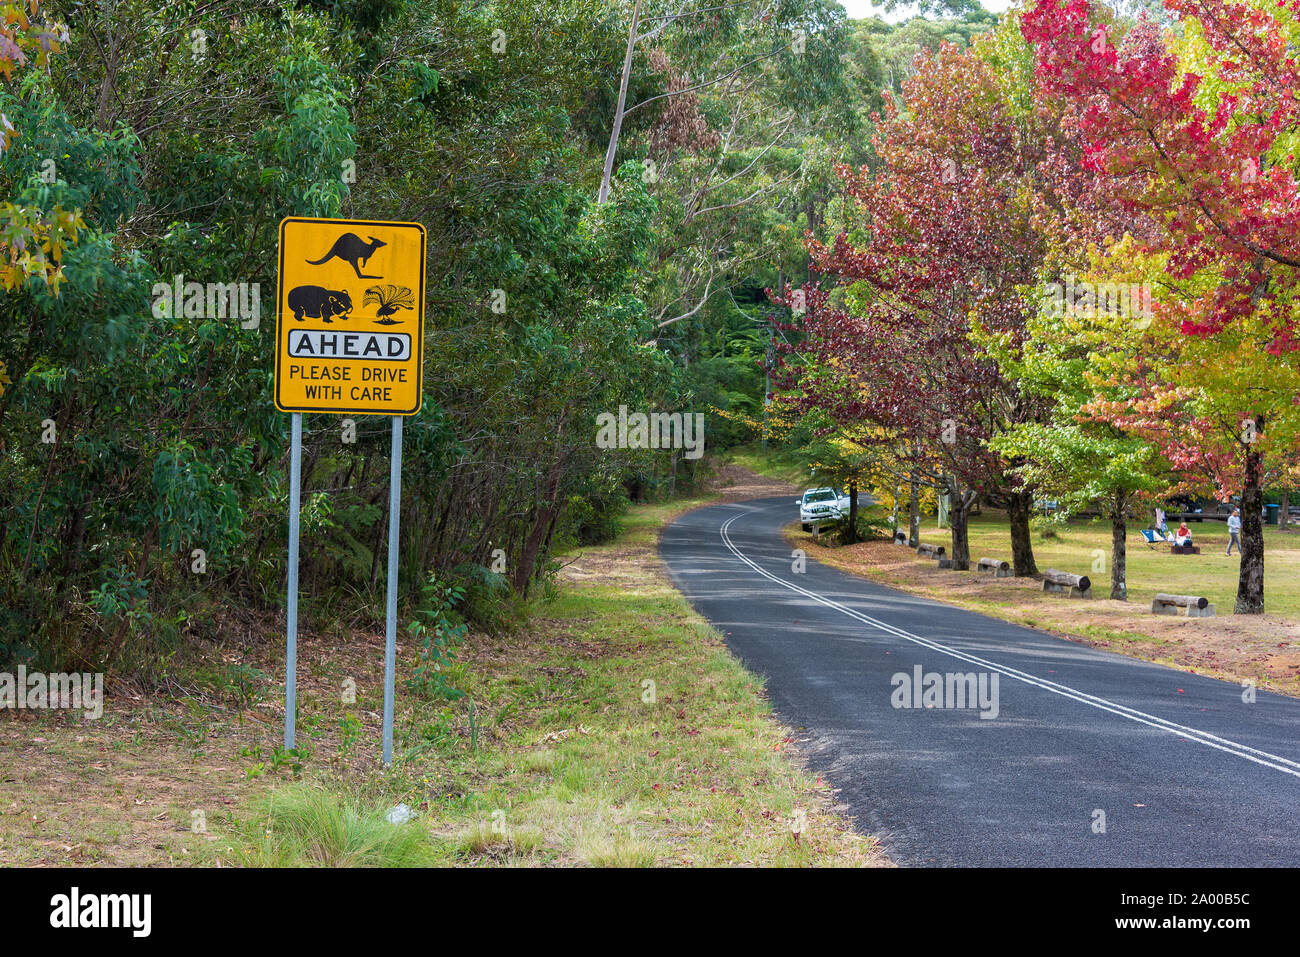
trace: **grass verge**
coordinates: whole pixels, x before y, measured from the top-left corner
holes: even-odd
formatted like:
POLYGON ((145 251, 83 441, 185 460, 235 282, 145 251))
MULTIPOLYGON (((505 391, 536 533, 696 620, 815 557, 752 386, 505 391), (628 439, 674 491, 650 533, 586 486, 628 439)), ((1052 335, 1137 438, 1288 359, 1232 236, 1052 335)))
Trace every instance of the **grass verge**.
MULTIPOLYGON (((677 513, 716 497, 633 508, 616 543, 565 556, 560 579, 526 624, 507 634, 471 634, 448 671, 462 698, 419 697, 402 680, 416 664, 416 648, 400 634, 394 766, 384 771, 377 760, 382 694, 383 635, 337 622, 300 628, 298 749, 282 751, 281 622, 261 623, 266 639, 242 648, 214 648, 211 668, 254 669, 260 683, 235 706, 174 681, 168 694, 108 693, 103 719, 89 722, 70 712, 0 713, 0 749, 12 758, 0 770, 0 865, 475 866, 888 865, 874 840, 858 835, 837 808, 833 788, 804 770, 794 734, 774 720, 759 683, 669 583, 655 549, 660 528, 677 513), (403 803, 415 813, 406 824, 389 823, 388 811, 403 803), (355 688, 355 700, 341 701, 340 688, 355 688)), ((723 476, 731 495, 765 494, 774 488, 732 469, 723 476)))
POLYGON ((762 477, 790 484, 802 492, 805 488, 814 487, 817 483, 810 473, 807 464, 778 449, 763 450, 759 442, 726 450, 725 461, 762 477))
POLYGON ((774 721, 759 685, 670 584, 654 552, 659 530, 669 518, 700 501, 633 508, 616 543, 568 556, 564 583, 524 633, 503 641, 477 638, 458 675, 467 697, 456 703, 430 704, 415 722, 441 731, 429 747, 386 773, 335 784, 332 795, 297 786, 231 826, 229 839, 212 844, 208 854, 242 864, 380 862, 458 865, 591 865, 598 866, 887 864, 873 840, 859 836, 835 810, 831 787, 802 770, 791 732, 774 721), (420 850, 376 841, 374 829, 425 835, 420 850), (389 825, 382 817, 384 807, 405 802, 418 814, 409 824, 389 825))

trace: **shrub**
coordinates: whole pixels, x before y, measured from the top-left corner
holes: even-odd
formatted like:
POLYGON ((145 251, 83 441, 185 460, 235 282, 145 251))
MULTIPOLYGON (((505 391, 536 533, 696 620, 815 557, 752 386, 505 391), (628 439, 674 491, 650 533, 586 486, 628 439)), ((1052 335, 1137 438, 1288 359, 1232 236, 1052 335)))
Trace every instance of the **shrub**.
POLYGON ((455 648, 464 641, 467 627, 455 608, 464 600, 465 592, 463 587, 440 580, 436 574, 431 575, 422 589, 422 602, 407 630, 420 645, 420 663, 406 683, 411 690, 426 697, 439 697, 454 701, 465 693, 452 685, 445 668, 456 659, 455 648))

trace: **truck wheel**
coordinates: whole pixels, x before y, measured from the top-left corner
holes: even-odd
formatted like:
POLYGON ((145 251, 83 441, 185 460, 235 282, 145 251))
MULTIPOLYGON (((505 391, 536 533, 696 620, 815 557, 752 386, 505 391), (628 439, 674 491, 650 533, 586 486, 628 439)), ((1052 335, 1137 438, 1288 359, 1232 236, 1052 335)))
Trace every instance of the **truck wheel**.
POLYGON ((802 531, 808 532, 812 531, 812 526, 807 523, 802 523, 801 526, 802 531))

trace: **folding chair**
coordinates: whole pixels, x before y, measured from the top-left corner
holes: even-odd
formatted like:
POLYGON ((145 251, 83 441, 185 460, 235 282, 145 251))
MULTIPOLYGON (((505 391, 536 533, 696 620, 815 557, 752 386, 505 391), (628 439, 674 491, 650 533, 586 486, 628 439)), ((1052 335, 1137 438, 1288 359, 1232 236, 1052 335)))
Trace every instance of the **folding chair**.
POLYGON ((1145 541, 1149 548, 1154 549, 1156 545, 1170 545, 1170 542, 1162 536, 1158 530, 1152 529, 1142 529, 1141 533, 1145 541))

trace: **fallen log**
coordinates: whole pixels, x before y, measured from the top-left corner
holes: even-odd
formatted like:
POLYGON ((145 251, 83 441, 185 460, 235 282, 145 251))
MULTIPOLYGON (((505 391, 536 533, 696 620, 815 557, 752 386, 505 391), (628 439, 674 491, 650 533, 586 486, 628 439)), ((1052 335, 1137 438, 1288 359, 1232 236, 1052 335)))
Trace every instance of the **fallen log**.
POLYGON ((1062 593, 1068 592, 1070 597, 1091 598, 1091 582, 1089 577, 1053 569, 1049 569, 1044 572, 1043 590, 1047 592, 1062 593))
POLYGON ((1179 615, 1179 609, 1183 609, 1186 617, 1216 617, 1215 609, 1204 596, 1184 595, 1157 593, 1152 601, 1152 614, 1179 615))
POLYGON ((917 554, 924 557, 935 558, 941 557, 946 554, 946 550, 944 546, 925 543, 920 543, 917 548, 917 554))
POLYGON ((999 578, 1010 577, 1012 573, 1011 565, 1007 561, 990 558, 980 558, 977 564, 977 571, 993 573, 995 578, 999 578))

